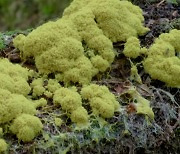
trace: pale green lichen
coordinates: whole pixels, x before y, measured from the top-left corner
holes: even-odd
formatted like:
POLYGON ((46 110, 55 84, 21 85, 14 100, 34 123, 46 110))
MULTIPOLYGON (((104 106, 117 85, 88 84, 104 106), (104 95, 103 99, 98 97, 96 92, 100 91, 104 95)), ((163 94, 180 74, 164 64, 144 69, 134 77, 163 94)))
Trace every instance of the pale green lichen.
POLYGON ((39 118, 36 117, 28 114, 23 114, 21 115, 14 120, 12 125, 11 125, 10 129, 14 135, 15 134, 16 134, 18 139, 23 141, 24 142, 28 142, 33 140, 35 136, 36 137, 39 134, 43 127, 43 126, 39 118))
POLYGON ((34 57, 36 66, 40 73, 50 74, 55 72, 58 80, 65 82, 66 85, 70 83, 88 84, 95 75, 99 72, 104 72, 110 65, 113 62, 115 55, 112 42, 125 41, 130 37, 141 35, 147 32, 148 28, 143 27, 142 23, 144 19, 142 15, 142 10, 138 7, 126 1, 112 0, 101 0, 97 2, 96 0, 74 0, 71 4, 65 11, 63 17, 55 22, 49 22, 41 26, 34 30, 27 36, 20 34, 14 40, 15 47, 20 49, 21 53, 21 57, 25 60, 30 57, 34 57))
POLYGON ((118 110, 120 106, 119 104, 116 100, 115 96, 111 93, 110 92, 106 86, 101 86, 94 84, 90 84, 90 85, 83 87, 81 91, 81 95, 84 100, 88 100, 93 112, 95 115, 99 115, 103 117, 104 118, 109 118, 113 116, 114 114, 114 112, 118 110))
POLYGON ((180 30, 173 29, 175 30, 171 30, 170 33, 165 33, 160 35, 159 38, 156 39, 154 44, 149 48, 148 56, 144 61, 143 63, 145 71, 150 74, 150 75, 153 79, 157 79, 166 83, 168 85, 166 86, 175 87, 180 87, 180 77, 179 79, 180 73, 180 61, 179 57, 175 56, 180 52, 180 30))

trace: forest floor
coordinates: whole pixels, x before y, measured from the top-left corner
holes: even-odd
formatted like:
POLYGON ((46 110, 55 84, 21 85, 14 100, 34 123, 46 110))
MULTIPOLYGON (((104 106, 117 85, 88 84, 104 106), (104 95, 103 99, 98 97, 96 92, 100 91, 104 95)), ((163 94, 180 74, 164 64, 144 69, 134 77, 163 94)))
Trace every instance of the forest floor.
MULTIPOLYGON (((4 138, 9 142, 11 146, 8 152, 12 154, 17 153, 17 154, 34 153, 57 153, 62 152, 70 151, 67 153, 84 153, 88 154, 97 153, 109 154, 128 153, 132 154, 135 153, 174 154, 178 153, 180 149, 180 90, 176 88, 172 88, 166 87, 164 83, 157 80, 152 80, 149 75, 145 73, 143 69, 141 69, 142 64, 138 65, 139 74, 141 77, 143 84, 140 84, 130 79, 130 62, 122 53, 125 44, 121 42, 114 44, 114 48, 117 50, 118 54, 110 70, 105 74, 100 75, 93 80, 94 83, 105 85, 116 95, 119 101, 123 102, 122 98, 118 97, 118 94, 131 85, 135 86, 138 91, 142 96, 151 100, 151 105, 155 114, 155 119, 150 125, 142 115, 137 115, 133 112, 133 108, 130 104, 125 106, 129 112, 119 114, 118 112, 114 117, 107 120, 110 124, 109 126, 101 128, 94 120, 94 124, 88 132, 84 131, 72 131, 72 128, 67 125, 63 125, 58 127, 52 123, 44 123, 44 134, 36 138, 33 142, 25 144, 17 141, 16 137, 5 135, 4 138), (59 132, 66 134, 66 139, 57 136, 59 132), (130 134, 123 133, 127 128, 130 134), (95 141, 95 137, 99 139, 99 142, 95 141)), ((149 47, 161 33, 168 32, 172 29, 176 29, 180 30, 180 6, 168 4, 164 0, 154 3, 150 3, 146 1, 135 3, 143 9, 143 14, 145 18, 145 26, 150 28, 150 31, 144 36, 140 37, 141 43, 142 46, 149 47)), ((21 59, 18 50, 13 47, 12 39, 20 33, 27 34, 32 30, 26 30, 28 31, 6 32, 1 36, 5 45, 0 50, 0 56, 7 58, 13 63, 17 63, 21 64, 21 59)), ((38 116, 42 119, 43 122, 53 118, 52 115, 58 112, 51 103, 48 109, 38 112, 38 116)), ((23 65, 30 68, 34 68, 34 65, 24 64, 23 65)), ((132 62, 138 63, 142 60, 138 58, 132 62)))

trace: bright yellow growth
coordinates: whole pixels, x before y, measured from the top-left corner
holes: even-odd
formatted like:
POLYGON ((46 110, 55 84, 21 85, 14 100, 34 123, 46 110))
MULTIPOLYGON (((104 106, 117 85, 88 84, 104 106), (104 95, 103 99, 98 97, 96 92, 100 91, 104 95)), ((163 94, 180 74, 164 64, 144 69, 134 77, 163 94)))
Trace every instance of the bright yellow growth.
POLYGON ((35 97, 40 96, 45 92, 45 88, 43 86, 44 81, 43 78, 39 78, 34 80, 33 81, 31 84, 31 86, 33 90, 32 96, 35 97))
POLYGON ((0 137, 4 136, 3 135, 3 130, 0 126, 0 137))
POLYGON ((61 87, 57 80, 53 79, 49 79, 48 81, 48 85, 46 86, 47 90, 53 93, 61 87))
POLYGON ((66 84, 75 83, 84 84, 88 84, 95 75, 99 72, 104 72, 110 65, 113 62, 115 54, 113 50, 112 42, 125 41, 132 36, 137 37, 138 35, 142 35, 149 30, 143 26, 142 23, 144 19, 142 15, 142 10, 138 7, 133 5, 129 2, 116 0, 74 0, 71 4, 65 11, 63 17, 55 22, 49 22, 32 31, 28 36, 20 35, 14 39, 14 44, 21 52, 21 57, 25 60, 30 57, 34 57, 36 66, 40 73, 50 74, 51 73, 56 73, 58 79, 66 84))
POLYGON ((136 58, 142 54, 145 54, 147 50, 143 50, 145 49, 140 47, 140 42, 138 38, 134 37, 129 37, 131 38, 128 38, 126 43, 125 44, 124 50, 123 52, 126 57, 135 58, 136 58))
MULTIPOLYGON (((102 30, 106 37, 110 39, 112 42, 125 41, 129 38, 129 37, 134 36, 142 35, 148 31, 148 28, 143 27, 142 23, 144 19, 142 15, 142 11, 139 7, 134 5, 131 3, 126 1, 114 0, 74 0, 71 4, 64 12, 64 17, 80 13, 81 12, 86 12, 87 9, 89 9, 89 17, 90 15, 94 18, 91 18, 96 21, 97 26, 102 30)), ((88 21, 89 20, 85 21, 84 22, 83 17, 88 15, 82 15, 81 19, 79 16, 78 21, 82 23, 80 29, 82 26, 82 28, 86 27, 87 31, 89 27, 91 27, 88 21)), ((96 44, 95 42, 94 45, 96 44)))
POLYGON ((1 89, 5 89, 13 93, 21 94, 25 96, 29 93, 31 89, 27 82, 29 74, 30 75, 29 71, 25 68, 24 68, 19 65, 10 63, 7 59, 0 59, 0 87, 1 89))
POLYGON ((82 107, 79 107, 71 113, 71 118, 72 122, 74 122, 78 124, 78 126, 82 126, 80 125, 84 126, 82 125, 87 124, 88 120, 88 115, 87 111, 84 107, 80 106, 82 107))
POLYGON ((150 74, 150 75, 153 79, 157 79, 166 83, 168 85, 167 86, 180 88, 180 58, 175 55, 180 53, 180 30, 173 29, 175 30, 171 30, 170 33, 165 33, 160 35, 159 38, 156 39, 154 44, 149 48, 148 57, 149 58, 146 58, 143 64, 144 64, 145 71, 150 74))
POLYGON ((113 116, 115 111, 117 111, 118 110, 120 106, 118 102, 117 102, 115 97, 109 90, 106 86, 100 86, 95 84, 91 84, 91 85, 83 87, 81 91, 82 98, 89 101, 91 107, 94 114, 102 116, 104 118, 109 118, 113 116))
POLYGON ((0 89, 0 124, 6 123, 9 122, 14 119, 18 116, 24 113, 28 114, 33 115, 36 113, 36 110, 32 102, 32 101, 29 100, 22 95, 17 94, 13 94, 10 92, 6 90, 2 89, 0 89))
POLYGON ((81 97, 77 91, 76 90, 78 89, 74 88, 70 89, 61 87, 63 88, 58 89, 55 93, 53 98, 54 104, 61 105, 62 109, 66 111, 71 114, 70 117, 72 121, 77 123, 78 124, 84 124, 88 123, 88 114, 86 110, 82 107, 82 101, 81 97))
POLYGON ((137 102, 135 103, 137 114, 143 114, 147 116, 152 120, 154 119, 154 113, 151 107, 150 106, 150 102, 146 99, 141 96, 137 91, 135 88, 136 87, 132 87, 125 92, 126 93, 128 93, 132 98, 134 102, 137 102))
POLYGON ((23 114, 17 118, 13 121, 13 123, 10 128, 10 129, 14 135, 15 134, 16 134, 18 139, 23 141, 24 142, 28 142, 35 138, 34 137, 38 135, 38 133, 42 130, 43 126, 39 118, 36 117, 31 115, 25 114, 23 114))
POLYGON ((61 126, 63 122, 64 121, 60 118, 55 118, 54 121, 56 125, 57 126, 61 126))
POLYGON ((0 153, 5 152, 6 151, 8 146, 4 139, 0 139, 0 153))
POLYGON ((131 72, 130 79, 133 80, 134 80, 139 83, 142 84, 142 81, 140 75, 138 74, 138 70, 136 66, 137 65, 132 65, 131 68, 131 72))

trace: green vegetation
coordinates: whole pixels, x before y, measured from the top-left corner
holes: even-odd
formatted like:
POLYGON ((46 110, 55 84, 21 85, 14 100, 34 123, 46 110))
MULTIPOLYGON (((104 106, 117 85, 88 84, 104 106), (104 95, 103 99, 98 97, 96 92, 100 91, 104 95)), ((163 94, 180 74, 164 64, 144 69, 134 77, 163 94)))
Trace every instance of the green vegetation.
POLYGON ((4 40, 3 39, 3 35, 4 34, 0 33, 0 50, 4 49, 5 47, 4 40))
POLYGON ((56 0, 50 0, 52 1, 46 0, 20 0, 16 1, 12 0, 1 0, 0 3, 0 12, 1 16, 0 21, 0 26, 1 24, 0 30, 6 30, 23 29, 27 29, 35 26, 35 25, 43 23, 49 19, 58 18, 62 15, 64 8, 68 6, 71 1, 72 0, 60 0, 62 1, 56 0))
MULTIPOLYGON (((163 90, 154 87, 144 79, 144 74, 150 79, 165 82, 166 87, 172 87, 179 88, 180 62, 179 58, 180 44, 180 31, 175 29, 167 33, 161 34, 149 48, 143 47, 139 37, 145 35, 150 29, 143 26, 144 18, 140 8, 127 1, 111 0, 74 0, 64 12, 62 18, 44 24, 29 32, 22 32, 13 39, 13 43, 16 51, 20 56, 22 64, 12 64, 6 59, 0 59, 0 152, 20 153, 24 152, 33 153, 84 153, 88 152, 97 153, 123 153, 132 152, 136 149, 141 148, 148 150, 154 148, 159 141, 170 141, 174 134, 172 132, 179 124, 178 120, 179 116, 178 110, 179 106, 176 94, 173 95, 163 90), (129 76, 124 80, 120 80, 114 81, 112 76, 107 72, 115 63, 118 54, 129 62, 129 76), (120 42, 124 45, 121 54, 115 51, 114 45, 120 42), (156 122, 157 118, 162 123, 156 122), (29 65, 28 69, 24 67, 29 65)), ((49 5, 43 6, 42 13, 49 14, 53 13, 53 6, 49 5)), ((2 1, 5 6, 9 1, 2 1)), ((119 67, 117 74, 122 71, 119 67)), ((34 1, 40 5, 40 1, 34 1)))

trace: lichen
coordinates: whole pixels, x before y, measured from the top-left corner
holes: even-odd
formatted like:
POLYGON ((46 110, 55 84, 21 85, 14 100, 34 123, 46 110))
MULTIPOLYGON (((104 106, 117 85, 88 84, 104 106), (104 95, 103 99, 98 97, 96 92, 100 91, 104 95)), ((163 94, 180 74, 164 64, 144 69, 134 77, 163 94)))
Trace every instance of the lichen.
POLYGON ((41 130, 42 130, 43 126, 39 118, 36 117, 32 115, 27 114, 23 114, 21 115, 14 120, 12 125, 11 125, 10 129, 14 135, 15 134, 16 134, 18 139, 23 141, 24 142, 28 142, 33 140, 38 134, 41 130))

